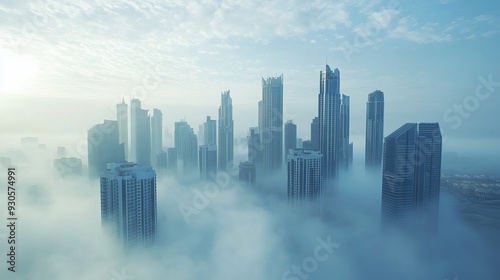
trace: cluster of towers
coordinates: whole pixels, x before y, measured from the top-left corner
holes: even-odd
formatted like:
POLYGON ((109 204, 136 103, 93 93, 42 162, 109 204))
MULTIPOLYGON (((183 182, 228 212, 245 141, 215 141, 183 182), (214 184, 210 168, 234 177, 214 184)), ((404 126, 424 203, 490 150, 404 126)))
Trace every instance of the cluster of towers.
POLYGON ((217 171, 227 169, 233 162, 233 133, 232 100, 229 90, 221 93, 221 104, 219 108, 219 121, 217 130, 217 121, 207 117, 206 122, 201 125, 198 137, 191 126, 184 119, 175 123, 174 147, 162 148, 162 117, 160 109, 153 109, 151 116, 148 110, 142 109, 140 100, 134 98, 130 102, 130 115, 124 99, 117 107, 117 120, 105 120, 89 129, 87 133, 89 178, 93 179, 100 177, 101 193, 101 219, 104 227, 111 231, 127 249, 150 244, 155 241, 156 229, 156 170, 166 170, 181 177, 196 175, 197 171, 202 180, 214 178, 217 171))
MULTIPOLYGON (((234 128, 232 101, 229 90, 221 93, 221 101, 217 121, 208 116, 196 135, 190 124, 183 120, 175 122, 174 147, 162 148, 162 112, 155 108, 150 116, 138 99, 131 99, 129 122, 128 106, 124 101, 117 105, 117 120, 106 120, 88 130, 89 178, 101 177, 101 209, 103 225, 113 231, 127 247, 150 244, 156 237, 156 170, 164 169, 175 175, 190 177, 199 175, 202 180, 213 180, 217 172, 224 171, 234 165, 234 128)), ((262 78, 262 100, 258 102, 258 126, 249 128, 248 141, 248 160, 239 163, 239 179, 243 185, 251 186, 282 174, 281 170, 286 170, 286 193, 291 210, 298 210, 309 204, 321 212, 324 199, 324 188, 337 184, 339 177, 349 169, 353 160, 353 143, 349 140, 350 120, 350 97, 340 93, 340 71, 326 66, 325 70, 320 72, 320 81, 317 116, 311 122, 310 139, 303 141, 297 138, 297 126, 291 120, 283 122, 283 76, 262 78)), ((410 231, 435 231, 437 225, 441 155, 441 137, 438 124, 406 124, 383 139, 384 119, 384 93, 377 90, 368 95, 366 112, 365 168, 379 175, 382 167, 382 222, 385 227, 393 226, 410 231)))

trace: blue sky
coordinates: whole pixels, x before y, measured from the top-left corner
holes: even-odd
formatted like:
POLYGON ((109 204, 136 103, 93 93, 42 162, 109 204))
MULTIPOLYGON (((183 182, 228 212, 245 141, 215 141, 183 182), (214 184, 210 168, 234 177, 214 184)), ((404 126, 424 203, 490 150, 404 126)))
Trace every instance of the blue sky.
POLYGON ((365 105, 368 93, 378 89, 384 91, 386 98, 385 136, 405 122, 439 122, 446 135, 452 138, 500 138, 500 124, 497 120, 500 101, 500 53, 500 4, 494 1, 380 1, 376 0, 346 1, 182 1, 178 0, 154 1, 97 0, 93 1, 1 1, 0 9, 0 110, 11 119, 0 121, 0 129, 8 135, 67 134, 78 135, 103 119, 115 117, 115 105, 123 98, 140 97, 146 109, 160 108, 163 112, 165 127, 172 132, 174 122, 184 117, 194 128, 209 115, 215 118, 222 90, 230 89, 233 98, 236 133, 244 136, 249 126, 257 125, 257 103, 261 96, 261 77, 284 74, 285 119, 293 119, 298 125, 299 137, 308 138, 310 122, 317 112, 317 96, 319 85, 319 73, 326 63, 341 70, 341 91, 351 96, 351 134, 363 136, 365 105), (476 87, 489 78, 494 83, 483 99, 474 99, 476 87), (455 104, 462 105, 471 102, 462 117, 454 109, 455 104))

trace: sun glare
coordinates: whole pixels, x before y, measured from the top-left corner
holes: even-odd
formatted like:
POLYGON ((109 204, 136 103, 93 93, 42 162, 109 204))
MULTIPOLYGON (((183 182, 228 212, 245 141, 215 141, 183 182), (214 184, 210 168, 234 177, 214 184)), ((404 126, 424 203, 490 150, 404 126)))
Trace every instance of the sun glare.
POLYGON ((11 93, 21 89, 29 83, 36 75, 38 71, 38 67, 36 61, 27 57, 20 55, 10 51, 0 49, 0 93, 11 93))

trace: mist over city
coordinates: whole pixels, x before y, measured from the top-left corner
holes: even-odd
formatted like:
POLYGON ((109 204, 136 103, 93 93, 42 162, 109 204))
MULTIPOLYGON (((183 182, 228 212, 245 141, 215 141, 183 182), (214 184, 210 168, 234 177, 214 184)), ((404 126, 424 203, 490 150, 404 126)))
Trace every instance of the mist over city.
POLYGON ((499 115, 500 101, 500 5, 492 0, 475 5, 466 1, 444 0, 422 3, 408 0, 296 1, 104 0, 73 2, 49 0, 6 1, 0 2, 0 169, 2 181, 0 192, 0 279, 111 279, 115 280, 170 279, 437 279, 441 280, 500 279, 500 130, 499 115))

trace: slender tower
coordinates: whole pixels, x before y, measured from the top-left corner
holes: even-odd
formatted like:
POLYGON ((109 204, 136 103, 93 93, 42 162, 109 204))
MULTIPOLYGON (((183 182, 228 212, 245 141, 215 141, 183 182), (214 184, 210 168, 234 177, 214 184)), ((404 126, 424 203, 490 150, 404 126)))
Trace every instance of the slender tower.
POLYGON ((418 125, 414 123, 407 123, 386 137, 384 144, 382 193, 382 224, 383 228, 393 227, 409 233, 433 233, 437 232, 441 168, 441 159, 442 139, 438 123, 422 123, 418 125))
POLYGON ((125 159, 128 159, 129 151, 129 147, 128 122, 128 106, 124 101, 124 99, 122 99, 122 103, 116 105, 117 111, 117 117, 119 136, 119 143, 124 145, 125 159))
POLYGON ((227 170, 229 164, 231 164, 233 160, 233 124, 234 126, 233 117, 232 100, 230 96, 230 91, 228 90, 221 93, 221 104, 219 108, 218 141, 218 170, 227 170))
POLYGON ((326 70, 320 72, 320 91, 318 99, 318 107, 319 143, 319 149, 323 156, 323 173, 325 179, 336 179, 338 174, 339 166, 340 129, 340 71, 336 68, 333 72, 327 64, 326 66, 326 70))
POLYGON ((283 75, 276 77, 270 77, 266 79, 262 79, 262 100, 259 104, 259 109, 260 113, 259 122, 260 142, 263 148, 262 159, 263 168, 262 166, 263 177, 266 177, 280 171, 282 167, 283 157, 283 75))
POLYGON ((287 156, 290 149, 295 149, 297 146, 297 126, 290 120, 285 123, 284 128, 284 135, 285 133, 284 142, 284 154, 285 158, 283 159, 287 160, 287 156))
POLYGON ((380 170, 382 159, 383 137, 384 113, 384 95, 382 91, 376 90, 368 95, 368 101, 366 107, 366 131, 365 138, 366 136, 365 145, 365 167, 368 169, 376 169, 380 170))
POLYGON ((158 167, 159 157, 162 151, 162 112, 158 109, 153 109, 153 114, 151 118, 151 159, 153 167, 158 167))

